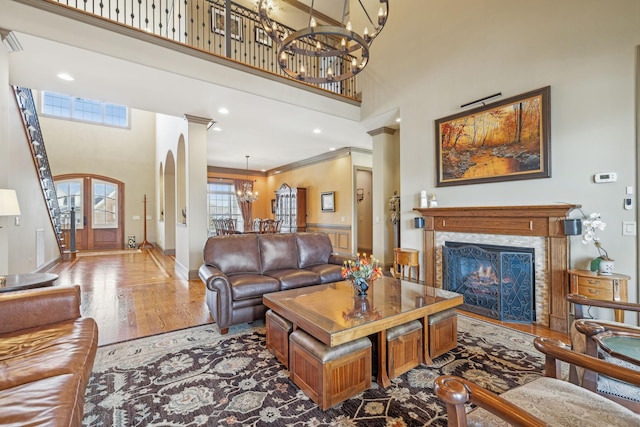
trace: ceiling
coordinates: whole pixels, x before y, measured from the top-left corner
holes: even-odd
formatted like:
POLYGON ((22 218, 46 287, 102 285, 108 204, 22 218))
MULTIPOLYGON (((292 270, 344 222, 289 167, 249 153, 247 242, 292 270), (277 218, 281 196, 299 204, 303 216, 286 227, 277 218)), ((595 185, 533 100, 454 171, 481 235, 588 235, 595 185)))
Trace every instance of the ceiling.
POLYGON ((371 139, 360 120, 358 107, 317 95, 274 81, 236 70, 228 70, 221 85, 210 75, 201 76, 197 71, 206 72, 211 63, 201 59, 189 58, 166 50, 158 50, 159 55, 152 55, 154 51, 142 42, 130 39, 114 53, 104 34, 100 35, 102 43, 92 43, 90 48, 84 47, 78 33, 65 35, 74 40, 67 42, 61 28, 57 42, 46 36, 29 33, 28 27, 23 31, 0 20, 0 27, 13 29, 24 50, 9 54, 10 83, 38 90, 49 90, 71 95, 121 104, 137 109, 179 117, 189 114, 213 119, 221 131, 208 130, 208 165, 217 167, 243 169, 247 166, 245 155, 249 155, 249 169, 275 171, 280 167, 344 147, 371 149, 371 139), (62 81, 56 75, 61 72, 69 73, 75 80, 71 82, 62 81), (130 58, 120 52, 126 48, 133 52, 130 58), (190 69, 180 69, 175 62, 183 63, 190 69), (230 112, 224 115, 219 112, 222 106, 230 112))

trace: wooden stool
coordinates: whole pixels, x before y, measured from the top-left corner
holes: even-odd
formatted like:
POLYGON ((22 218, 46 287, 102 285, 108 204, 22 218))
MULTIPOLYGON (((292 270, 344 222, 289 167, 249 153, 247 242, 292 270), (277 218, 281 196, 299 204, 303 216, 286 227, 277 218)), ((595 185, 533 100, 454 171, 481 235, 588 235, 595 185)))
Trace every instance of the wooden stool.
POLYGON ((441 355, 457 347, 457 312, 453 309, 450 309, 428 316, 429 356, 432 359, 441 355))
POLYGON ((295 384, 307 394, 322 410, 326 410, 335 405, 371 387, 372 364, 371 359, 371 341, 365 337, 333 347, 327 346, 300 329, 290 333, 290 355, 289 360, 291 377, 295 384))
POLYGON ((397 277, 404 280, 405 278, 405 269, 406 267, 407 279, 411 281, 412 273, 411 275, 412 268, 415 268, 416 274, 416 282, 419 282, 420 275, 419 258, 419 251, 415 249, 399 248, 394 248, 394 258, 392 274, 394 278, 397 277), (400 266, 400 270, 398 270, 398 266, 400 266))
POLYGON ((268 310, 265 315, 266 335, 266 347, 287 369, 289 366, 289 335, 292 330, 292 323, 277 314, 271 310, 268 310))
POLYGON ((422 358, 422 336, 423 338, 422 324, 418 319, 395 327, 389 328, 386 335, 387 339, 387 356, 388 372, 389 378, 394 378, 410 370, 419 365, 422 358))

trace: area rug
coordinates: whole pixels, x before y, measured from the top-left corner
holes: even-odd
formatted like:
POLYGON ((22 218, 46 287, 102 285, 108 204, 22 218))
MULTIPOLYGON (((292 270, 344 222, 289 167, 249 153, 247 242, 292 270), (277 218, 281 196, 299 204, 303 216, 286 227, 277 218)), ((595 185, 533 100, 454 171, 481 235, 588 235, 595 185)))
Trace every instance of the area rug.
POLYGON ((265 325, 234 327, 228 335, 221 336, 213 324, 112 345, 99 348, 92 376, 86 392, 84 426, 198 426, 221 425, 266 426, 446 426, 446 411, 433 392, 433 380, 444 373, 461 376, 499 393, 542 376, 543 358, 533 347, 533 336, 459 314, 459 344, 457 349, 437 358, 432 366, 420 366, 392 380, 392 385, 385 390, 374 382, 372 388, 326 411, 321 411, 289 378, 289 373, 265 347, 265 325))

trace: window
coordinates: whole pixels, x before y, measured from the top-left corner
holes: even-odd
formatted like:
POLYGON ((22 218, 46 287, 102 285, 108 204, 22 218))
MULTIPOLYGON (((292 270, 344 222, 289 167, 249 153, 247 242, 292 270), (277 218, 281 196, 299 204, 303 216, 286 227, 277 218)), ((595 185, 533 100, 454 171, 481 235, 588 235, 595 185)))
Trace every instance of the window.
POLYGON ((71 213, 71 209, 73 208, 75 215, 76 230, 84 228, 83 219, 83 203, 82 199, 83 189, 83 181, 79 179, 77 180, 65 180, 56 182, 56 192, 60 211, 61 223, 63 229, 70 229, 71 213))
POLYGON ((93 228, 117 228, 118 226, 117 216, 118 204, 118 189, 116 185, 108 182, 97 180, 93 180, 93 207, 92 224, 93 228))
POLYGON ((235 219, 236 223, 236 229, 242 230, 244 226, 243 220, 237 200, 233 182, 222 180, 208 183, 208 207, 209 229, 209 235, 216 234, 214 219, 235 219))
POLYGON ((42 114, 54 117, 70 119, 92 123, 120 127, 129 127, 127 106, 106 103, 99 101, 75 97, 49 92, 42 92, 42 114))

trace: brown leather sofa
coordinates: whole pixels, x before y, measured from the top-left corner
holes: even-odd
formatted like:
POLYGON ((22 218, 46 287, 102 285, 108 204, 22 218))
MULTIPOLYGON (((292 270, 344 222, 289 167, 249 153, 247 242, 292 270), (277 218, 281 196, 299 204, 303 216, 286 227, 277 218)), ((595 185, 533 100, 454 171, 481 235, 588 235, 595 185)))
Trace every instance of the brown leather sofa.
POLYGON ((80 318, 80 286, 67 287, 54 287, 4 293, 0 295, 0 425, 23 426, 29 425, 64 426, 81 426, 83 416, 85 388, 90 378, 98 342, 98 331, 95 321, 90 318, 80 318))
POLYGON ((289 289, 334 282, 343 280, 341 276, 341 268, 347 257, 334 254, 331 242, 325 233, 289 233, 285 234, 247 234, 209 237, 203 249, 204 263, 199 270, 199 276, 206 286, 206 301, 210 311, 222 334, 227 334, 229 326, 264 319, 266 309, 262 301, 263 294, 289 289))

